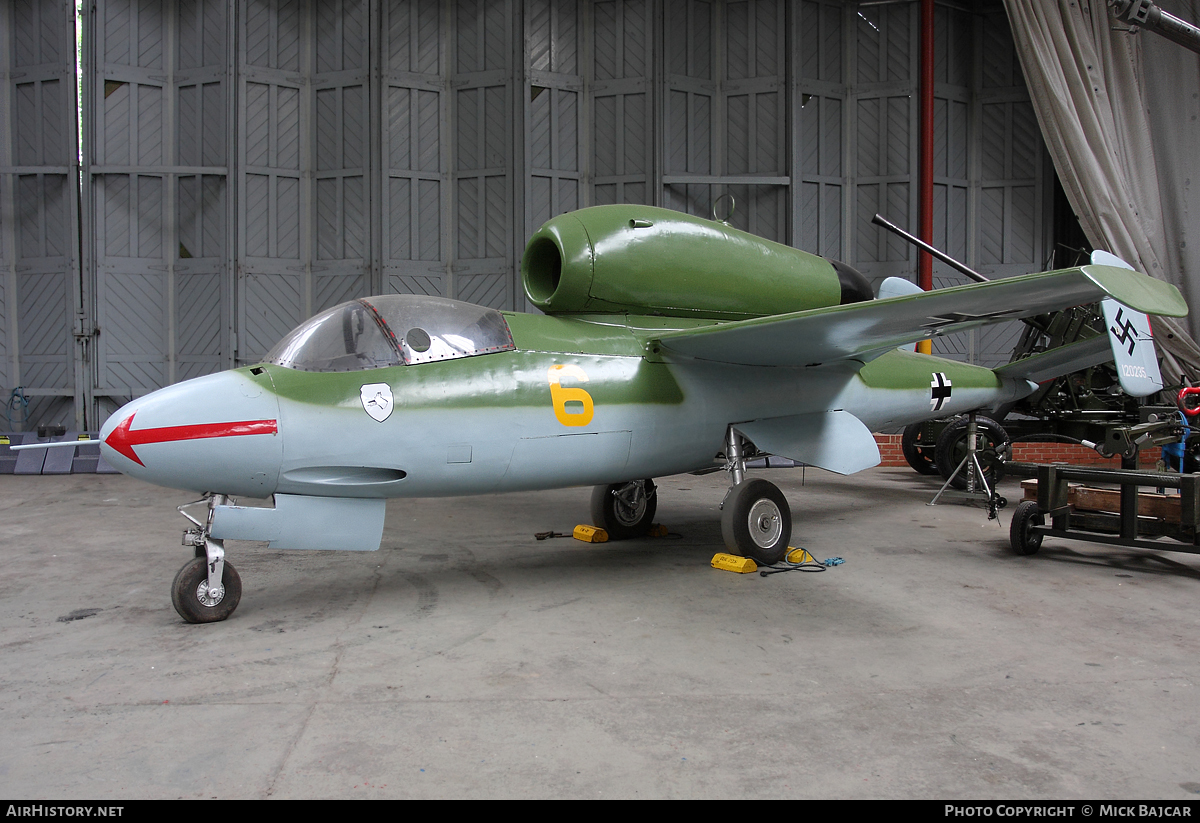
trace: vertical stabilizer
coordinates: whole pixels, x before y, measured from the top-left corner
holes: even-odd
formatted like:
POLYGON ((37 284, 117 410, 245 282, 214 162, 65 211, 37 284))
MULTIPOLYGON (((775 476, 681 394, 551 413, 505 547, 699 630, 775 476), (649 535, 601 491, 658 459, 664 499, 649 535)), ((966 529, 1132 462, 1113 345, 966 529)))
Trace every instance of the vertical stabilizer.
MULTIPOLYGON (((1107 332, 1121 387, 1128 394, 1135 397, 1144 397, 1160 391, 1163 386, 1149 318, 1145 313, 1133 310, 1110 297, 1101 302, 1107 332)), ((1133 270, 1132 266, 1114 255, 1103 251, 1094 251, 1091 260, 1092 264, 1114 266, 1133 270)))

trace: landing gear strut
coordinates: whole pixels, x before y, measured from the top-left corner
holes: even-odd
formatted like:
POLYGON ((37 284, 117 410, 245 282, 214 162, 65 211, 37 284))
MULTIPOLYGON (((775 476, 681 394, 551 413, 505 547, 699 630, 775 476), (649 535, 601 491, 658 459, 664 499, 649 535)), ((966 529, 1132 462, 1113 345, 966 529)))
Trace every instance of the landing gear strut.
POLYGON ((204 623, 221 621, 229 617, 239 604, 242 588, 240 577, 232 565, 224 560, 223 541, 211 538, 210 534, 215 508, 227 502, 228 496, 213 494, 205 502, 208 509, 207 520, 203 523, 184 510, 196 503, 178 507, 179 512, 194 523, 196 527, 186 530, 183 536, 183 545, 194 546, 195 557, 183 566, 177 574, 172 585, 172 604, 181 617, 189 623, 204 623))
POLYGON ((722 534, 726 547, 732 552, 752 559, 760 564, 771 565, 783 560, 787 554, 791 531, 791 514, 786 498, 777 486, 761 478, 746 480, 743 437, 731 426, 727 431, 726 448, 727 466, 732 485, 722 504, 722 534))

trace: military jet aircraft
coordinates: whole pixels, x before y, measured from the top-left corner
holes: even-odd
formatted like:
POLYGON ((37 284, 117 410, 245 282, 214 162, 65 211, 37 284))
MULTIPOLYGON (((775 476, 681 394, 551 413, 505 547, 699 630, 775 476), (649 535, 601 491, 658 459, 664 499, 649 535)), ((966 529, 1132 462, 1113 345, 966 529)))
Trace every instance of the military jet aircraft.
POLYGON ((641 205, 592 207, 553 218, 531 237, 520 263, 525 294, 543 314, 504 312, 437 297, 391 294, 354 300, 320 312, 290 333, 258 364, 193 379, 134 400, 113 414, 101 431, 102 454, 117 470, 152 483, 205 493, 207 509, 183 539, 196 553, 173 581, 173 603, 185 621, 221 621, 236 609, 242 585, 222 546, 227 539, 267 540, 277 548, 375 550, 381 544, 386 498, 462 495, 593 485, 592 519, 617 539, 642 535, 651 527, 658 500, 653 478, 723 465, 732 482, 720 513, 724 540, 731 551, 770 564, 785 556, 792 528, 788 502, 775 484, 746 475, 747 454, 767 453, 846 475, 879 463, 873 431, 1006 403, 1035 390, 1036 382, 1112 357, 1089 340, 993 370, 900 349, 916 341, 1111 297, 1134 313, 1183 316, 1188 308, 1174 286, 1116 266, 1092 265, 922 293, 906 281, 886 280, 878 297, 854 268, 762 239, 714 221, 641 205), (239 507, 230 497, 273 498, 274 507, 239 507))

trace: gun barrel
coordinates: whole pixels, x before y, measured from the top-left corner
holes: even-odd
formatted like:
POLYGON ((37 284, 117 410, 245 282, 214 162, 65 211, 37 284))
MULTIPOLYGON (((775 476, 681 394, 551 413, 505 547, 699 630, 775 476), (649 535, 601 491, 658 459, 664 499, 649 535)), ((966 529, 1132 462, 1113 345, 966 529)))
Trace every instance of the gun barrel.
POLYGON ((1200 28, 1163 10, 1150 0, 1108 0, 1114 15, 1120 21, 1149 30, 1195 52, 1200 53, 1200 28))
POLYGON ((872 222, 896 234, 954 268, 977 282, 990 282, 988 278, 971 269, 953 258, 896 226, 877 213, 872 222))

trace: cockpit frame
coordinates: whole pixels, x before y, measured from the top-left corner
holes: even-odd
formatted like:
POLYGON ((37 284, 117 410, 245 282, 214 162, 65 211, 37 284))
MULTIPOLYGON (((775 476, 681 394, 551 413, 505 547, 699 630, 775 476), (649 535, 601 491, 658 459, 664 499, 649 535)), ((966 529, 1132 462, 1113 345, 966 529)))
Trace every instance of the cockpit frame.
POLYGON ((516 349, 504 315, 494 309, 436 296, 392 294, 375 296, 348 301, 321 312, 298 326, 273 347, 262 361, 295 370, 313 372, 337 372, 360 371, 490 354, 516 349))

